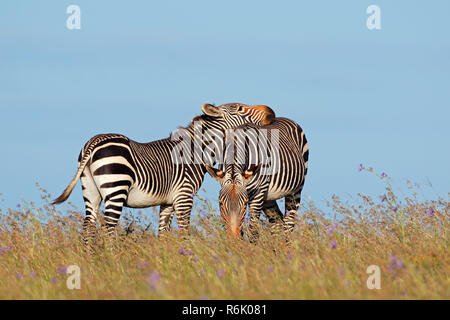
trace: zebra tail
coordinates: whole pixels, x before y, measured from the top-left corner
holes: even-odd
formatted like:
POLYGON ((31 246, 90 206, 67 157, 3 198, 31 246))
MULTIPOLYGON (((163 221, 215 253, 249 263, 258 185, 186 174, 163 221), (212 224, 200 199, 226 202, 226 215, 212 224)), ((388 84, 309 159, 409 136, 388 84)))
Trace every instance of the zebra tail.
POLYGON ((90 158, 91 152, 89 152, 93 149, 88 149, 88 150, 84 155, 81 160, 77 171, 76 174, 69 184, 60 196, 53 200, 51 204, 58 204, 63 202, 67 200, 74 188, 77 182, 80 178, 85 168, 87 163, 90 158))

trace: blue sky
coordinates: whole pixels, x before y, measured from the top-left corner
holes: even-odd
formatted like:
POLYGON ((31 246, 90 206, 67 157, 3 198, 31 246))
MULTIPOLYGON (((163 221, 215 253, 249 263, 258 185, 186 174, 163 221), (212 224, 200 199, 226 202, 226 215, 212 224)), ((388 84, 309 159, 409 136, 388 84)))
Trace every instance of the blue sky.
MULTIPOLYGON (((357 170, 359 162, 388 173, 401 191, 407 192, 405 181, 409 179, 422 185, 425 197, 448 196, 450 176, 450 158, 448 120, 450 116, 450 44, 448 15, 450 8, 449 1, 421 1, 413 4, 409 1, 249 1, 185 1, 157 2, 55 1, 1 1, 0 9, 0 102, 2 149, 0 181, 1 208, 13 207, 23 199, 39 201, 40 195, 34 184, 38 182, 55 196, 63 190, 74 174, 79 150, 89 138, 98 133, 121 133, 141 142, 167 137, 177 126, 186 124, 199 113, 201 104, 237 102, 269 105, 281 116, 289 117, 298 122, 306 132, 310 147, 309 173, 303 194, 312 198, 321 207, 333 192, 346 198, 359 192, 374 195, 382 194, 384 188, 379 179, 357 170), (68 30, 66 9, 71 3, 81 7, 81 30, 68 30), (366 9, 371 3, 381 7, 381 30, 368 30, 366 9)), ((208 177, 205 185, 212 200, 218 195, 218 185, 208 177)), ((81 188, 79 184, 69 200, 81 206, 81 188)))

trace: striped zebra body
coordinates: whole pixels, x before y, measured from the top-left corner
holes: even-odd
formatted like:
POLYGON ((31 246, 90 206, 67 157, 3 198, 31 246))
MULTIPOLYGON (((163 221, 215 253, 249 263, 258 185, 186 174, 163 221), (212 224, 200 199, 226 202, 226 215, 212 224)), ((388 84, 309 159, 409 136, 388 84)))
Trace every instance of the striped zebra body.
POLYGON ((303 188, 307 171, 309 151, 307 142, 304 132, 298 124, 288 118, 276 118, 271 124, 259 127, 249 124, 241 126, 235 129, 231 139, 227 138, 225 149, 225 163, 218 170, 207 165, 207 169, 211 176, 221 183, 221 190, 219 196, 219 200, 221 207, 221 215, 232 234, 240 237, 247 205, 249 209, 249 230, 256 235, 256 223, 259 219, 261 210, 266 215, 271 225, 273 232, 278 233, 282 227, 288 235, 294 227, 295 216, 299 208, 302 188, 303 188), (285 197, 285 215, 282 214, 275 200, 285 197), (238 134, 240 129, 243 134, 238 134))
POLYGON ((184 132, 184 139, 176 139, 173 134, 168 138, 147 143, 139 143, 119 134, 101 134, 90 139, 81 151, 78 162, 78 170, 74 178, 64 192, 52 203, 60 203, 68 198, 78 179, 81 178, 83 196, 86 208, 86 215, 83 227, 83 235, 87 244, 92 236, 96 223, 98 210, 103 199, 105 206, 105 221, 108 233, 112 233, 119 220, 123 207, 139 208, 160 205, 160 232, 169 230, 171 217, 175 211, 177 218, 177 222, 181 230, 187 229, 193 202, 193 196, 201 186, 206 171, 205 162, 214 163, 213 156, 204 157, 203 151, 223 150, 223 139, 219 139, 226 129, 235 127, 250 122, 260 126, 273 120, 274 114, 270 108, 263 106, 249 106, 235 103, 218 106, 202 105, 204 114, 193 119, 188 127, 177 129, 184 132), (196 125, 200 125, 200 148, 195 149, 182 161, 174 161, 174 149, 192 150, 192 142, 195 138, 196 125))

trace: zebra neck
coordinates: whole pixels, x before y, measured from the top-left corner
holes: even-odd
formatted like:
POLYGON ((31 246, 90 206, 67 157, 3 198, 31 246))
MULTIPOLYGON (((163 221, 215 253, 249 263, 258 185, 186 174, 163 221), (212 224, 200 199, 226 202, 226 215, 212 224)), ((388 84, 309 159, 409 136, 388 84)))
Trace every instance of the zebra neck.
MULTIPOLYGON (((175 144, 173 148, 182 149, 185 154, 187 153, 190 155, 189 160, 189 164, 202 165, 206 163, 214 165, 217 163, 222 163, 224 141, 225 125, 219 121, 205 119, 205 117, 197 117, 186 127, 181 127, 172 133, 169 139, 175 144)), ((204 173, 206 173, 206 169, 203 165, 204 173)))

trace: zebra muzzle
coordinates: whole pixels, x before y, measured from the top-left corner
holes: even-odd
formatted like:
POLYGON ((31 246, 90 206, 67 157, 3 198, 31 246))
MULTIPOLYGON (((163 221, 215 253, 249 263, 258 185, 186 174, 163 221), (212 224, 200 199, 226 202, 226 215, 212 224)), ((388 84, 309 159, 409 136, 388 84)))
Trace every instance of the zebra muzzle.
POLYGON ((238 221, 232 221, 236 219, 233 219, 229 225, 228 227, 228 231, 230 234, 231 235, 236 238, 240 238, 241 236, 240 223, 236 222, 238 221))
POLYGON ((230 234, 231 235, 236 238, 240 238, 241 234, 240 229, 237 227, 230 227, 228 230, 230 234))

